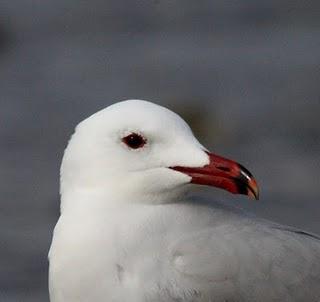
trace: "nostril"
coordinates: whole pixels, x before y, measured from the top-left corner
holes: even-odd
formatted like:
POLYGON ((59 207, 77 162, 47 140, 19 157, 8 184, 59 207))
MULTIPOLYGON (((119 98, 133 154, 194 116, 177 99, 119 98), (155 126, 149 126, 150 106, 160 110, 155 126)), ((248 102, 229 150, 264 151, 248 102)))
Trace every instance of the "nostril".
POLYGON ((230 172, 230 168, 226 167, 217 167, 218 169, 226 172, 230 172))

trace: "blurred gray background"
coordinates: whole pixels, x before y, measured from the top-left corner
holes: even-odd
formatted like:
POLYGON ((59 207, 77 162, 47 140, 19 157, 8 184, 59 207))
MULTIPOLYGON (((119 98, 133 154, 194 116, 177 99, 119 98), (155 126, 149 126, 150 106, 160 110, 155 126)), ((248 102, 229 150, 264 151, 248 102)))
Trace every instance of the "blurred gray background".
POLYGON ((114 102, 130 98, 143 98, 166 106, 182 115, 192 126, 196 134, 207 147, 219 154, 233 158, 247 166, 255 175, 261 187, 261 201, 254 202, 213 189, 206 192, 226 202, 245 208, 263 217, 320 233, 320 121, 320 2, 316 0, 305 1, 253 0, 236 1, 208 0, 201 1, 185 0, 124 1, 120 0, 43 0, 33 1, 2 0, 0 4, 0 162, 0 302, 47 302, 47 254, 54 225, 58 217, 59 205, 59 166, 67 141, 75 126, 80 120, 114 102))

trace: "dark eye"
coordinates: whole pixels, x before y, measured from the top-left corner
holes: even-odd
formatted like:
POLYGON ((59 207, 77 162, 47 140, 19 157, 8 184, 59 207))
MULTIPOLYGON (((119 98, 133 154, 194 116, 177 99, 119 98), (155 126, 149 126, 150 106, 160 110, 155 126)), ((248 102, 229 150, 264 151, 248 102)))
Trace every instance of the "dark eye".
POLYGON ((122 138, 122 141, 129 147, 133 149, 137 149, 143 147, 146 143, 146 139, 142 136, 140 134, 132 133, 127 136, 122 138))

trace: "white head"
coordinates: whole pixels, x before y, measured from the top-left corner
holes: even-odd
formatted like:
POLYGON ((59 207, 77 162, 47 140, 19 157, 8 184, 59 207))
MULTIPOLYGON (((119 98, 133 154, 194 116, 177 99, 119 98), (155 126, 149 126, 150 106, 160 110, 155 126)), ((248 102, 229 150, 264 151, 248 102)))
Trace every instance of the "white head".
MULTIPOLYGON (((234 193, 250 193, 236 191, 213 180, 212 166, 217 170, 217 164, 221 158, 208 153, 195 137, 187 124, 178 115, 167 109, 149 102, 138 100, 129 100, 114 104, 102 110, 83 121, 77 126, 64 155, 61 170, 61 188, 62 202, 64 196, 77 191, 88 192, 98 192, 107 196, 114 201, 158 203, 174 202, 181 193, 186 191, 190 182, 213 185, 226 188, 234 193), (200 181, 198 176, 206 170, 200 181), (214 164, 212 160, 217 160, 214 164), (210 173, 211 180, 208 179, 210 173)), ((226 170, 218 168, 220 173, 226 170)), ((251 178, 251 174, 246 174, 247 178, 251 178)), ((229 164, 236 164, 228 160, 229 164)))

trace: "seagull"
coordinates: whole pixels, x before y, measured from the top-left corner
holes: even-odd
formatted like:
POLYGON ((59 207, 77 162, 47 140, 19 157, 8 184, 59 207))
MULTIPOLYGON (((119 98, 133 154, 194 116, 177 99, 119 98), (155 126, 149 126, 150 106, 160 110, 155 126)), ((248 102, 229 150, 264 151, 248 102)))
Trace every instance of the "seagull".
POLYGON ((192 193, 197 185, 206 185, 224 189, 235 194, 243 194, 257 199, 259 194, 257 183, 249 171, 236 162, 211 153, 199 143, 184 120, 171 110, 143 100, 127 100, 112 105, 92 115, 78 125, 65 151, 61 168, 61 214, 55 228, 49 255, 49 289, 51 302, 243 302, 268 302, 272 301, 291 302, 320 302, 320 239, 317 235, 257 218, 218 202, 192 193))

